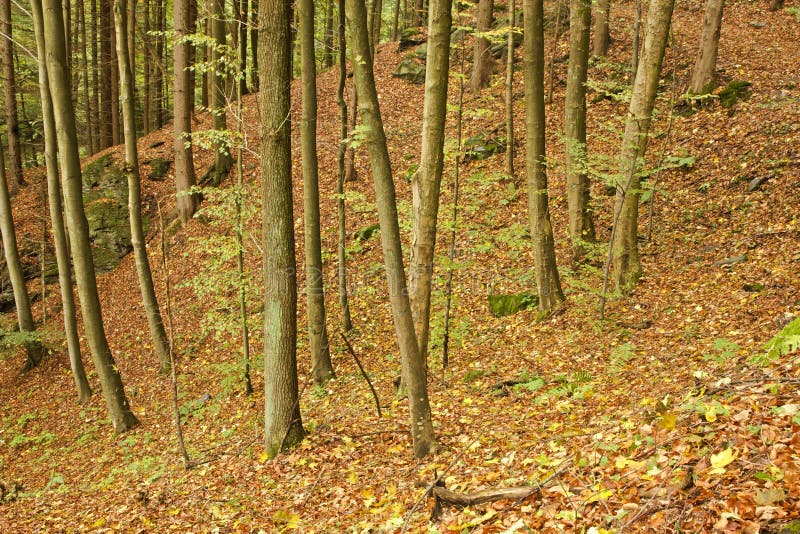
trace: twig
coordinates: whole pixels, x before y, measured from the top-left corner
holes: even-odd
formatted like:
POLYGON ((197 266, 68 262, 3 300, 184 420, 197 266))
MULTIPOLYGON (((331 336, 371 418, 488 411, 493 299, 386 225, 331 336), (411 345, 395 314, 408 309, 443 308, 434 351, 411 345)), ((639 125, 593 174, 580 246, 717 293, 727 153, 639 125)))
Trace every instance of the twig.
POLYGON ((322 476, 325 472, 327 466, 323 465, 318 476, 310 489, 302 501, 301 506, 305 506, 305 505, 313 493, 315 489, 321 480, 322 476))
POLYGON ((342 331, 339 331, 340 335, 345 343, 346 347, 348 351, 354 359, 363 377, 364 377, 368 384, 375 402, 378 416, 380 418, 382 417, 382 413, 378 396, 369 377, 361 363, 348 339, 342 331))

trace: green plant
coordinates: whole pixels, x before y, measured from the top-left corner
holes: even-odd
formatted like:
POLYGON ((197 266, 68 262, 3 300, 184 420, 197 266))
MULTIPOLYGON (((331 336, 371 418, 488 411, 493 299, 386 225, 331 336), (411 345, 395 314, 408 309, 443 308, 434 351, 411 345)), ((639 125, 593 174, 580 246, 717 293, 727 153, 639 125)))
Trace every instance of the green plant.
POLYGON ((712 361, 720 365, 722 365, 731 358, 735 357, 739 350, 739 345, 725 338, 718 338, 713 343, 713 352, 707 353, 703 355, 703 360, 712 361))
POLYGON ((751 362, 761 365, 766 365, 789 353, 800 350, 800 318, 796 318, 787 325, 784 328, 762 347, 762 352, 751 359, 751 362))
POLYGON ((636 349, 635 345, 629 342, 627 342, 612 349, 610 356, 610 367, 611 371, 617 373, 622 371, 636 355, 635 351, 636 349))

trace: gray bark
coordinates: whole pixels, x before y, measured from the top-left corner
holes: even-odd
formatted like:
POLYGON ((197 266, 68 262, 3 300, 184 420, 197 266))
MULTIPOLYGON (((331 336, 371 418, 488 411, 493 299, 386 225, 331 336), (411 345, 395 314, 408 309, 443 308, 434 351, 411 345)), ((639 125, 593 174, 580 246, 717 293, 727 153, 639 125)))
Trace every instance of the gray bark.
POLYGON ((8 189, 11 195, 15 195, 20 187, 24 182, 23 177, 16 93, 17 89, 15 79, 11 16, 11 7, 10 0, 0 0, 0 62, 2 63, 3 89, 5 109, 6 132, 8 144, 9 167, 6 179, 8 189))
POLYGON ((173 79, 174 109, 173 129, 174 135, 175 176, 177 196, 177 206, 180 219, 185 222, 191 218, 197 208, 198 200, 196 195, 187 193, 196 183, 191 141, 191 114, 192 104, 190 100, 192 94, 191 85, 191 77, 188 71, 190 52, 189 47, 184 38, 191 32, 190 25, 190 17, 189 0, 176 0, 174 8, 174 26, 176 37, 173 53, 174 71, 173 79))

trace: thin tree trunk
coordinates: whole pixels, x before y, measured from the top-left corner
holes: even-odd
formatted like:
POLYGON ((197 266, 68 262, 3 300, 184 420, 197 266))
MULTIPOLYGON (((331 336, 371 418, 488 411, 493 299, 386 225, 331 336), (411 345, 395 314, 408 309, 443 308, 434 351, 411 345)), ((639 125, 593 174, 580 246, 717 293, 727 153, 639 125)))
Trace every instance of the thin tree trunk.
POLYGON ((5 110, 6 134, 8 143, 9 169, 7 180, 8 192, 14 196, 24 182, 22 170, 22 159, 19 132, 19 126, 17 108, 16 86, 12 35, 11 12, 10 0, 0 0, 0 59, 2 63, 3 87, 5 110))
POLYGON ((114 144, 113 115, 116 106, 113 102, 112 87, 112 61, 113 51, 110 33, 111 29, 111 24, 109 15, 108 0, 98 0, 99 19, 95 19, 99 24, 99 31, 98 36, 100 43, 100 97, 101 105, 100 112, 101 130, 102 134, 100 145, 101 150, 114 144))
POLYGON ((337 88, 337 101, 340 108, 341 132, 337 158, 338 175, 337 182, 338 243, 337 244, 339 301, 341 309, 343 326, 346 334, 352 329, 352 321, 349 306, 346 269, 346 221, 344 184, 346 175, 345 163, 347 147, 346 140, 348 136, 348 109, 344 94, 345 85, 347 76, 345 22, 345 0, 338 0, 338 27, 339 51, 339 80, 337 88))
POLYGON ((594 33, 593 52, 594 56, 600 57, 604 57, 607 53, 611 40, 609 26, 610 0, 597 0, 595 11, 595 20, 594 33))
POLYGON ((259 4, 259 0, 250 0, 250 32, 252 65, 250 83, 251 91, 256 93, 259 89, 259 76, 258 72, 259 68, 258 61, 259 54, 258 49, 258 44, 259 4))
MULTIPOLYGON (((102 99, 103 91, 102 92, 101 65, 102 61, 99 43, 99 33, 98 29, 99 19, 97 9, 98 0, 91 0, 90 16, 91 18, 91 47, 92 69, 92 111, 90 127, 93 131, 92 135, 94 143, 90 152, 95 153, 108 146, 106 134, 105 109, 105 104, 102 99)), ((110 139, 110 132, 107 137, 110 139)))
POLYGON ((716 66, 718 49, 724 5, 724 0, 706 0, 706 4, 699 49, 690 87, 690 93, 695 94, 705 94, 710 92, 714 89, 716 78, 716 66))
POLYGON ((373 7, 372 30, 371 30, 373 50, 380 42, 382 23, 383 0, 373 0, 374 7, 373 7))
POLYGON ((334 54, 333 10, 333 0, 327 0, 326 5, 324 28, 322 66, 324 70, 333 66, 334 54))
POLYGON ((545 152, 544 59, 543 0, 524 0, 524 63, 526 126, 526 170, 528 178, 528 196, 529 214, 533 244, 535 276, 539 298, 539 309, 541 314, 547 314, 557 309, 564 300, 556 263, 553 234, 549 215, 545 152))
POLYGON ((302 98, 301 140, 302 156, 304 216, 307 312, 309 343, 315 384, 323 384, 335 376, 331 362, 328 336, 326 327, 321 248, 318 168, 316 135, 317 125, 316 62, 314 42, 314 0, 299 0, 297 5, 300 24, 299 29, 301 53, 302 98))
POLYGON ((90 73, 88 63, 88 57, 87 36, 85 20, 85 7, 82 1, 78 6, 78 22, 80 35, 81 51, 81 67, 83 75, 84 110, 85 120, 86 147, 89 152, 92 152, 96 144, 94 137, 94 127, 91 123, 93 115, 92 104, 92 97, 90 93, 89 79, 90 73))
MULTIPOLYGON (((78 402, 83 403, 91 397, 91 391, 82 360, 76 320, 76 312, 72 286, 72 271, 62 211, 62 202, 60 182, 58 171, 56 128, 49 88, 49 82, 45 60, 45 42, 41 3, 37 0, 31 3, 38 58, 44 59, 38 63, 39 85, 43 121, 44 141, 44 154, 46 167, 48 200, 57 264, 64 322, 64 329, 71 369, 78 393, 78 402)), ((85 31, 81 30, 85 40, 85 31)), ((88 73, 84 66, 84 72, 88 73)))
POLYGON ((488 38, 479 34, 490 31, 493 23, 493 10, 494 0, 479 0, 476 18, 476 29, 478 33, 475 38, 474 43, 473 66, 473 72, 470 84, 472 91, 476 93, 489 84, 494 64, 494 59, 490 52, 490 44, 488 38))
POLYGON ((263 221, 264 286, 265 290, 264 327, 265 448, 271 456, 277 455, 283 447, 292 447, 300 442, 305 435, 300 414, 296 356, 296 315, 297 293, 292 194, 290 100, 291 66, 291 11, 287 2, 280 0, 262 0, 259 16, 259 66, 263 69, 262 86, 259 94, 263 221))
POLYGON ((237 46, 239 62, 239 77, 238 81, 239 89, 238 93, 242 95, 247 94, 247 84, 246 77, 248 45, 247 38, 247 28, 246 24, 247 18, 246 10, 247 6, 247 0, 235 0, 235 5, 237 9, 236 17, 238 38, 237 42, 237 46))
MULTIPOLYGON (((154 68, 153 75, 154 101, 154 129, 160 129, 165 121, 165 112, 167 105, 164 98, 165 80, 164 74, 160 68, 154 68)), ((155 38, 156 43, 155 50, 154 64, 159 62, 162 66, 167 64, 165 56, 166 49, 165 44, 165 38, 162 32, 165 30, 165 0, 156 0, 156 27, 159 33, 155 38)))
POLYGON ((415 331, 421 357, 427 362, 430 327, 430 306, 441 182, 444 163, 444 145, 447 105, 451 20, 451 0, 431 0, 429 7, 428 36, 428 55, 426 63, 425 92, 423 108, 422 139, 420 165, 412 180, 412 194, 413 216, 411 259, 409 269, 409 294, 415 331))
POLYGON ((413 13, 412 24, 416 27, 420 27, 424 25, 427 17, 426 16, 424 5, 424 0, 415 0, 413 6, 413 13))
POLYGON ((215 163, 212 184, 216 185, 220 184, 229 171, 233 162, 227 137, 224 133, 227 129, 226 110, 227 103, 226 90, 229 85, 229 79, 226 73, 227 69, 221 47, 226 47, 226 36, 224 0, 212 0, 212 10, 211 17, 212 33, 215 44, 211 51, 211 56, 214 75, 214 85, 211 105, 214 125, 214 129, 217 133, 218 139, 214 143, 215 163))
POLYGON ((152 82, 151 78, 152 72, 152 45, 150 35, 151 13, 151 4, 150 0, 143 0, 143 7, 144 25, 142 38, 143 44, 143 85, 144 89, 143 108, 143 132, 146 136, 152 129, 152 119, 153 99, 152 82))
POLYGON ((632 74, 632 79, 635 80, 639 62, 640 50, 641 25, 642 19, 642 0, 636 0, 635 6, 635 18, 633 28, 631 70, 632 74))
POLYGON ((353 54, 365 59, 354 62, 354 78, 359 96, 359 112, 366 130, 366 140, 374 179, 382 246, 387 276, 389 295, 402 363, 402 378, 407 387, 410 413, 412 438, 415 458, 423 458, 435 448, 435 439, 428 396, 426 363, 417 343, 406 285, 397 213, 395 191, 385 134, 381 117, 375 83, 367 31, 367 18, 364 3, 352 1, 347 3, 346 8, 353 45, 353 54))
MULTIPOLYGON (((349 113, 349 131, 351 132, 355 130, 358 116, 358 96, 355 83, 354 82, 350 92, 349 113)), ((355 165, 355 148, 352 146, 348 146, 346 150, 345 165, 345 182, 349 182, 354 181, 357 177, 355 165)))
POLYGON ((126 4, 129 0, 116 0, 114 4, 115 15, 122 113, 125 132, 125 167, 128 183, 128 205, 131 233, 131 240, 142 299, 142 303, 145 310, 154 350, 159 362, 161 373, 168 373, 170 364, 169 343, 156 296, 150 265, 147 253, 141 213, 141 193, 135 120, 134 82, 130 65, 130 56, 126 35, 128 10, 126 4))
POLYGON ((110 75, 111 91, 112 143, 115 147, 123 142, 123 136, 120 121, 119 75, 116 48, 116 37, 114 29, 113 6, 113 0, 103 0, 102 4, 108 12, 108 28, 110 45, 110 75))
POLYGON ((506 118, 506 173, 511 180, 515 179, 514 166, 515 145, 513 119, 513 79, 514 57, 514 42, 515 8, 514 0, 508 0, 508 27, 506 69, 506 92, 505 96, 506 118))
POLYGON ((615 213, 619 214, 615 224, 614 238, 611 245, 614 280, 619 291, 626 295, 633 290, 642 273, 637 241, 638 225, 638 210, 641 182, 638 172, 641 168, 646 150, 656 94, 674 6, 674 0, 652 0, 650 4, 641 63, 637 73, 623 137, 620 158, 620 182, 617 187, 615 213))
POLYGON ((586 125, 586 85, 588 68, 591 14, 591 0, 570 0, 570 49, 567 79, 565 114, 567 157, 567 198, 569 218, 569 233, 572 245, 574 259, 579 262, 586 254, 585 242, 595 242, 595 230, 589 205, 590 195, 590 186, 587 172, 586 125))
POLYGON ((190 51, 185 38, 191 31, 190 26, 189 0, 178 0, 175 5, 174 16, 174 26, 176 34, 176 40, 173 51, 174 71, 173 77, 174 111, 173 127, 174 133, 175 173, 178 215, 184 223, 191 218, 197 207, 198 201, 197 196, 188 192, 196 184, 191 141, 191 116, 192 106, 190 100, 192 94, 191 87, 191 78, 188 71, 190 51))
POLYGON ((90 247, 88 226, 83 207, 81 170, 73 109, 66 77, 66 58, 60 0, 44 0, 44 23, 47 67, 61 161, 67 221, 86 338, 100 381, 105 401, 114 430, 118 433, 123 432, 138 424, 138 420, 130 409, 119 371, 109 348, 105 334, 90 247))

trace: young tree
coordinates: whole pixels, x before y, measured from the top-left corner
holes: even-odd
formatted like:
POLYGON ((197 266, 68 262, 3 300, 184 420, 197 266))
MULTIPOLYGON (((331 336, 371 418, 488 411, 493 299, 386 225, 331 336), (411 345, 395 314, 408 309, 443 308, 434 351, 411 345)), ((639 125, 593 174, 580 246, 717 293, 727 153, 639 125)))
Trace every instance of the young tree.
POLYGON ((649 7, 643 52, 634 85, 621 148, 619 182, 617 186, 614 229, 612 233, 612 263, 617 289, 626 295, 632 291, 642 273, 637 241, 638 225, 638 211, 641 183, 639 173, 646 150, 656 94, 674 6, 674 0, 652 0, 649 7))
POLYGON ((523 0, 524 18, 524 74, 526 123, 526 164, 529 214, 534 255, 534 267, 538 293, 540 313, 546 314, 558 309, 564 300, 555 258, 554 241, 548 206, 548 196, 545 155, 544 57, 543 0, 523 0))
POLYGON ((300 412, 296 360, 296 265, 294 251, 291 157, 290 96, 291 70, 291 12, 288 2, 281 0, 261 0, 259 16, 259 64, 262 71, 259 99, 263 217, 264 283, 265 292, 264 325, 265 446, 269 454, 277 455, 282 447, 291 447, 299 443, 305 435, 300 412))
POLYGON ((611 41, 609 25, 610 0, 597 0, 595 11, 595 21, 594 32, 593 53, 595 57, 604 57, 607 53, 611 41))
POLYGON ((176 36, 173 53, 174 70, 173 81, 174 105, 174 116, 173 125, 174 135, 175 173, 178 213, 181 220, 185 222, 192 218, 198 204, 197 196, 188 192, 196 183, 191 140, 192 85, 192 78, 189 72, 190 49, 186 37, 191 33, 190 0, 176 0, 174 7, 174 25, 176 36))
POLYGON ((22 169, 22 163, 17 106, 17 89, 15 77, 12 28, 11 19, 11 5, 10 0, 0 0, 0 61, 2 65, 3 87, 5 111, 6 133, 8 143, 9 169, 7 177, 7 187, 10 194, 15 196, 20 186, 24 184, 22 169))
POLYGON ((514 28, 516 15, 515 10, 515 4, 514 0, 507 0, 508 26, 507 46, 506 69, 506 92, 505 96, 506 116, 506 174, 512 179, 514 179, 514 165, 515 145, 513 121, 513 80, 514 58, 514 28))
POLYGON ((66 74, 66 64, 63 23, 60 0, 44 0, 44 26, 47 68, 56 127, 64 187, 64 193, 69 235, 86 338, 100 381, 105 401, 113 427, 117 433, 123 432, 138 424, 138 420, 130 409, 119 371, 109 348, 105 334, 92 257, 89 242, 88 224, 84 213, 82 194, 82 180, 74 115, 66 74))
POLYGON ((715 84, 717 55, 723 14, 724 0, 706 0, 705 10, 698 54, 690 86, 690 94, 703 94, 711 92, 715 84))
POLYGON ((211 102, 211 111, 213 116, 214 128, 217 134, 214 145, 215 161, 212 183, 219 184, 230 170, 233 161, 230 151, 229 143, 224 133, 227 129, 227 89, 230 85, 230 79, 226 72, 227 68, 224 52, 226 44, 226 28, 224 4, 224 0, 212 0, 211 25, 214 42, 211 52, 211 60, 213 67, 213 88, 211 102))
POLYGON ((414 455, 419 459, 425 456, 436 447, 427 388, 427 374, 426 363, 419 349, 415 333, 406 285, 397 213, 395 191, 390 162, 375 83, 367 29, 367 17, 364 2, 352 1, 346 4, 354 55, 363 59, 354 62, 354 78, 359 100, 359 111, 365 130, 365 139, 373 172, 382 246, 390 300, 402 363, 402 380, 407 385, 414 455))
MULTIPOLYGON (((71 369, 78 393, 78 402, 83 403, 91 397, 91 391, 82 360, 76 321, 76 312, 72 286, 72 270, 62 211, 62 201, 60 181, 58 170, 56 130, 46 65, 45 61, 38 61, 39 86, 42 110, 44 138, 44 154, 46 167, 49 208, 57 263, 64 322, 64 328, 71 369)), ((45 58, 45 45, 41 1, 32 1, 31 7, 38 58, 45 58)))
POLYGON ((299 26, 301 57, 302 97, 301 140, 302 157, 304 220, 304 240, 306 271, 306 288, 308 331, 314 380, 318 384, 323 384, 335 376, 331 361, 328 337, 325 318, 325 301, 324 296, 321 247, 318 169, 316 134, 317 125, 316 64, 314 40, 314 0, 299 0, 297 5, 299 13, 299 26))
POLYGON ((337 245, 339 297, 343 326, 346 333, 352 329, 352 321, 349 306, 347 287, 346 264, 346 231, 344 185, 346 174, 346 160, 348 129, 348 109, 344 94, 347 72, 345 24, 345 0, 338 0, 338 7, 339 77, 337 89, 337 99, 340 110, 341 133, 337 159, 337 197, 338 241, 337 245))
POLYGON ((141 213, 141 192, 135 119, 134 81, 131 66, 127 40, 124 33, 127 26, 127 18, 128 12, 126 4, 129 0, 115 0, 114 7, 116 31, 116 39, 125 143, 125 167, 128 183, 128 206, 131 231, 131 239, 139 284, 154 350, 159 361, 161 372, 168 373, 170 364, 169 342, 155 292, 146 246, 141 213))
POLYGON ((426 63, 425 92, 423 108, 422 141, 420 165, 412 180, 413 225, 411 259, 409 269, 409 293, 416 336, 422 358, 427 360, 429 332, 431 290, 440 192, 444 161, 444 142, 447 105, 451 20, 451 0, 431 0, 429 4, 428 39, 428 55, 426 63))
POLYGON ((490 31, 493 23, 493 16, 494 0, 479 0, 477 9, 476 20, 476 29, 478 33, 475 38, 474 42, 473 65, 473 72, 470 85, 473 92, 478 92, 489 83, 494 65, 494 59, 490 52, 490 44, 488 38, 480 34, 490 31))
POLYGON ((570 0, 570 48, 567 79, 565 114, 567 157, 567 197, 569 217, 569 231, 575 260, 579 260, 586 254, 585 242, 595 242, 595 232, 591 211, 589 207, 590 191, 587 169, 586 132, 586 86, 588 66, 591 11, 591 0, 570 0))

